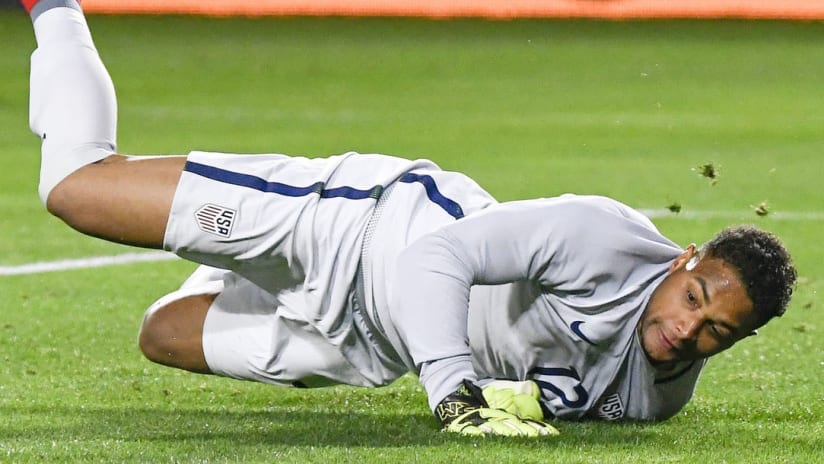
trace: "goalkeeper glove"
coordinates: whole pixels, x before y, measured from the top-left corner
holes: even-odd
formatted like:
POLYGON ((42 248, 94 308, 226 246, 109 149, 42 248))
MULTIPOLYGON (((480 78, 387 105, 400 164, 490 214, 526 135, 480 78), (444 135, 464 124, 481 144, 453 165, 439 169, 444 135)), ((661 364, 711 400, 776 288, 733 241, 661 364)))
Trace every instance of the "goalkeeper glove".
POLYGON ((466 379, 458 390, 441 401, 435 409, 435 415, 441 422, 445 431, 473 436, 492 435, 537 437, 538 436, 555 435, 559 433, 553 426, 538 420, 522 419, 515 415, 506 411, 489 407, 480 389, 466 379))
POLYGON ((521 382, 502 380, 495 380, 483 386, 482 391, 482 395, 488 406, 492 408, 503 410, 522 419, 528 419, 536 421, 542 421, 544 417, 540 402, 540 388, 532 381, 521 381, 521 382))

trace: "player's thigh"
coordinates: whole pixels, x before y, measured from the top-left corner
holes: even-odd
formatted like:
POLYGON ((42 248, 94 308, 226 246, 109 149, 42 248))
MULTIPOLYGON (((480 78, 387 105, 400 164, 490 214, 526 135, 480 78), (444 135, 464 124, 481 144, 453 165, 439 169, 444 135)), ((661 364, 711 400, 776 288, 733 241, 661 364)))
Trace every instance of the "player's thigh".
MULTIPOLYGON (((340 165, 342 158, 310 159, 273 154, 256 155, 192 152, 180 180, 172 205, 163 246, 185 259, 237 272, 272 294, 277 294, 281 289, 302 284, 324 291, 349 288, 354 277, 355 259, 344 266, 335 265, 344 257, 359 257, 362 228, 372 211, 375 201, 340 197, 324 198, 320 189, 331 188, 333 192, 352 191, 347 185, 341 188, 329 179, 340 165), (305 280, 317 277, 318 282, 305 280)), ((318 294, 317 301, 331 301, 335 299, 318 294)))
POLYGON ((212 373, 233 378, 251 380, 281 386, 317 387, 341 384, 372 386, 372 382, 366 380, 360 370, 349 362, 343 353, 341 344, 320 331, 312 324, 300 303, 305 297, 301 288, 285 287, 276 293, 270 293, 235 273, 229 273, 224 280, 224 289, 211 306, 206 317, 203 332, 203 348, 205 359, 212 373))
POLYGON ((58 184, 49 195, 47 205, 50 212, 83 233, 115 242, 147 247, 160 248, 162 244, 170 209, 179 179, 186 161, 185 157, 131 157, 113 155, 97 163, 84 166, 71 174, 58 184))

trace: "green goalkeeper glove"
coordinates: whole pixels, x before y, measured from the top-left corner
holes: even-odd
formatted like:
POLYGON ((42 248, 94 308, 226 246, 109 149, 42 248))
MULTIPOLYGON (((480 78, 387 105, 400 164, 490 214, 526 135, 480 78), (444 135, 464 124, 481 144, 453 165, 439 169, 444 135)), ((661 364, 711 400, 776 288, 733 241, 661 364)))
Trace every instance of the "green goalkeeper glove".
POLYGON ((488 406, 492 408, 503 410, 522 419, 527 419, 537 421, 541 421, 545 418, 539 401, 540 397, 540 388, 532 381, 519 381, 496 380, 489 383, 482 388, 482 395, 488 406))
POLYGON ((458 390, 441 401, 436 408, 435 412, 436 416, 441 422, 445 431, 473 436, 491 435, 537 437, 539 436, 558 435, 558 431, 552 426, 539 420, 523 419, 507 411, 490 407, 487 403, 481 390, 466 379, 458 390))

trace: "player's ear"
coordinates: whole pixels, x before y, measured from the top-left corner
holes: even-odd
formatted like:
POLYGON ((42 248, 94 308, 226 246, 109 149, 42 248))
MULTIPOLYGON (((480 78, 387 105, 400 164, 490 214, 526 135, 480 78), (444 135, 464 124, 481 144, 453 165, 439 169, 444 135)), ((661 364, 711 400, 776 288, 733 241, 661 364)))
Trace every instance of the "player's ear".
POLYGON ((684 266, 694 257, 696 257, 696 245, 692 242, 671 264, 669 270, 669 274, 684 266))

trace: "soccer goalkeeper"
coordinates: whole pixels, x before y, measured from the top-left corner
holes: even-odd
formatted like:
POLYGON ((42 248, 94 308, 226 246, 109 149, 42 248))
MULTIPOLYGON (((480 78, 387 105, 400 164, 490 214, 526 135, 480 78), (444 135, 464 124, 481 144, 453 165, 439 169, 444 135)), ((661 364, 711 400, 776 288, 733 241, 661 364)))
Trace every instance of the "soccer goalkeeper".
POLYGON ((139 157, 120 155, 116 146, 116 102, 113 84, 97 53, 80 6, 75 0, 28 2, 38 46, 31 59, 30 127, 42 139, 40 195, 48 210, 82 233, 120 243, 168 250, 202 265, 177 291, 163 297, 147 310, 140 333, 140 348, 150 360, 176 368, 284 386, 319 387, 328 385, 383 386, 409 371, 418 374, 432 410, 446 431, 472 435, 546 436, 555 434, 554 419, 663 420, 675 414, 688 402, 708 358, 728 348, 786 310, 796 276, 789 255, 775 236, 750 226, 727 228, 703 246, 682 248, 660 234, 646 217, 613 199, 575 195, 500 204, 466 175, 441 170, 430 161, 348 153, 323 159, 197 152, 185 156, 139 157))

